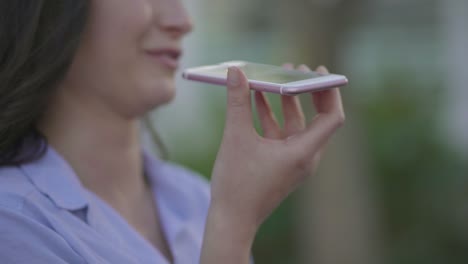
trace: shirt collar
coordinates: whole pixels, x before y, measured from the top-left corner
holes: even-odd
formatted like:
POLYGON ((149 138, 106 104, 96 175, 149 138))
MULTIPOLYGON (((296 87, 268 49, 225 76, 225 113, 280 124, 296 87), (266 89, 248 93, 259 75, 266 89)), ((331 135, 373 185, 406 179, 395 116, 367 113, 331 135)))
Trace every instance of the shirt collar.
POLYGON ((88 200, 86 199, 84 187, 81 184, 76 174, 71 167, 60 154, 49 145, 43 157, 36 161, 24 164, 20 166, 26 175, 39 191, 47 196, 60 208, 72 211, 82 209, 88 205, 88 200))

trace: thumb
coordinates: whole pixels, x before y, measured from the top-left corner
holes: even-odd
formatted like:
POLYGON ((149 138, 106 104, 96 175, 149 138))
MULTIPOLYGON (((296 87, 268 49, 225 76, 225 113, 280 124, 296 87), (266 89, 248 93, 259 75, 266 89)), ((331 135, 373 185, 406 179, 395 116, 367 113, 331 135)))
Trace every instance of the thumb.
POLYGON ((227 98, 226 127, 230 130, 236 130, 241 129, 243 130, 253 128, 253 123, 251 101, 251 95, 249 85, 247 79, 243 73, 239 68, 235 67, 231 67, 228 69, 227 86, 227 98))

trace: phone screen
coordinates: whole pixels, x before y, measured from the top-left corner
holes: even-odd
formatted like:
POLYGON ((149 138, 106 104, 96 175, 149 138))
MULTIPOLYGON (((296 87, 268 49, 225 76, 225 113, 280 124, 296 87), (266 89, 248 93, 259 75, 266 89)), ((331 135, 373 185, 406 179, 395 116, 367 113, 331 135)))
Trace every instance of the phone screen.
MULTIPOLYGON (((236 64, 235 66, 241 69, 246 75, 249 80, 255 80, 265 82, 275 83, 282 84, 299 81, 320 77, 323 76, 315 72, 303 72, 296 70, 288 70, 281 67, 262 64, 250 63, 244 63, 240 64, 236 64)), ((228 67, 218 67, 214 68, 208 69, 203 70, 204 73, 220 77, 224 77, 227 75, 228 67)))

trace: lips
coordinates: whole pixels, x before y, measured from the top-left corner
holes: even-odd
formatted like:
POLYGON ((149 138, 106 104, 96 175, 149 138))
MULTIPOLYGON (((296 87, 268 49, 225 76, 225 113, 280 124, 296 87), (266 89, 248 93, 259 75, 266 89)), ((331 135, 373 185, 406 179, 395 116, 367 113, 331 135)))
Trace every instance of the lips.
POLYGON ((146 53, 153 58, 158 62, 167 67, 173 70, 177 69, 179 65, 179 58, 180 58, 182 54, 181 50, 174 48, 163 48, 161 49, 156 49, 148 50, 146 53))

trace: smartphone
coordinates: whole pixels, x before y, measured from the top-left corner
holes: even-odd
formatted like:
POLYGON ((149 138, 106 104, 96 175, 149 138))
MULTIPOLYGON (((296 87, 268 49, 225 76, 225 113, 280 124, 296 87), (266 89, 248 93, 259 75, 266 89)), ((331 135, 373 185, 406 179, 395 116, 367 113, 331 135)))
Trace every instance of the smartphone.
POLYGON ((304 72, 297 70, 290 70, 282 67, 270 65, 254 63, 245 61, 231 61, 213 65, 190 68, 183 71, 182 75, 184 79, 219 85, 227 85, 227 72, 229 67, 235 66, 241 69, 246 75, 251 89, 259 91, 274 93, 285 95, 295 95, 303 93, 320 91, 341 86, 348 84, 348 80, 345 76, 336 74, 322 74, 313 71, 309 72, 304 72))

